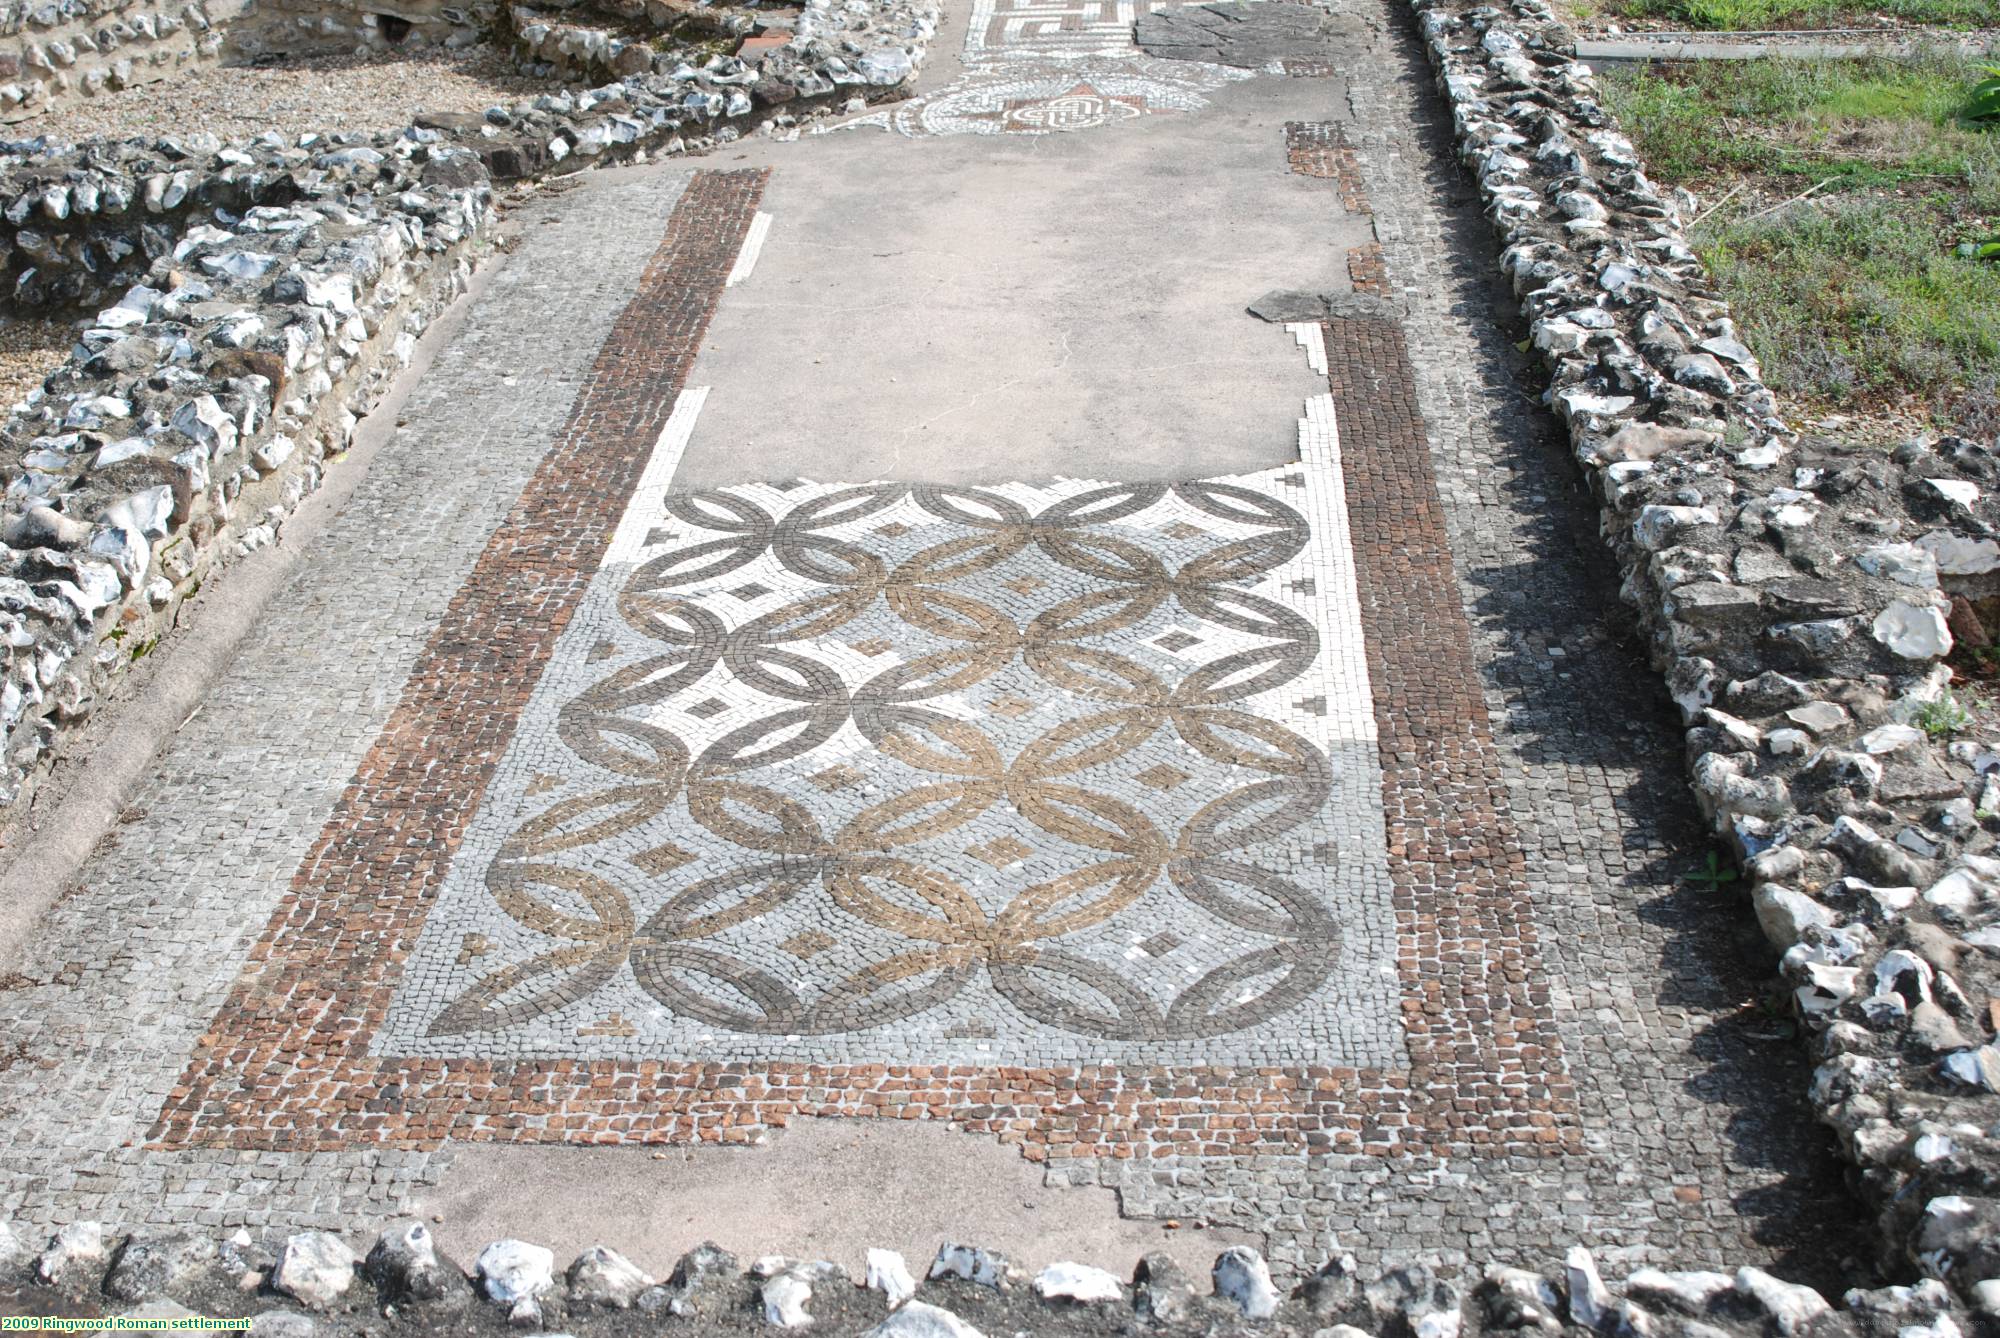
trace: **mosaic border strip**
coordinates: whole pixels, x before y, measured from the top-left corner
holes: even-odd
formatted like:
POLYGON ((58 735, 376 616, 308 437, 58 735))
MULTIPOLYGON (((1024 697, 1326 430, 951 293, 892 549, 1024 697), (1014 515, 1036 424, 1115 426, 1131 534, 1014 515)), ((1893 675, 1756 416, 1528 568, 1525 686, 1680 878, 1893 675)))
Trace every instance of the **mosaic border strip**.
POLYGON ((1343 462, 1382 755, 1409 1068, 1007 1067, 408 1059, 367 1055, 424 915, 530 688, 596 564, 669 408, 756 207, 762 173, 700 173, 598 361, 561 442, 447 613, 399 706, 159 1116, 153 1145, 305 1150, 353 1146, 432 1148, 448 1138, 573 1143, 745 1142, 800 1115, 948 1119, 1019 1145, 1030 1160, 1318 1152, 1380 1156, 1577 1151, 1575 1108, 1536 958, 1522 860, 1510 828, 1402 335, 1391 321, 1331 321, 1327 329, 1331 413, 1310 411, 1302 430, 1336 451, 1334 417, 1346 426, 1343 462))

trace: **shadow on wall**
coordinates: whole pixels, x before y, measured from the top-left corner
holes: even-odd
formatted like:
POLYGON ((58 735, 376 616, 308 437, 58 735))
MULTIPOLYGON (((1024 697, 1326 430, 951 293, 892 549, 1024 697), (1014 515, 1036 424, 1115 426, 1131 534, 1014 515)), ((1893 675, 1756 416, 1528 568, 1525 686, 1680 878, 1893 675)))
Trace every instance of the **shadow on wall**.
MULTIPOLYGON (((1544 896, 1540 912, 1545 969, 1577 998, 1607 995, 1616 1002, 1564 1027, 1588 1122, 1594 1090, 1611 1157, 1656 1183, 1685 1168, 1652 1163, 1673 1113, 1653 1107, 1663 1058, 1680 1059, 1678 1090, 1715 1112, 1723 1146, 1692 1150, 1708 1165, 1721 1158, 1734 1189, 1726 1203, 1706 1203, 1692 1178, 1652 1211, 1682 1217, 1698 1238, 1702 1219, 1734 1218, 1775 1255, 1774 1271, 1836 1294, 1873 1273, 1866 1215, 1846 1189, 1844 1162, 1805 1098, 1811 1065, 1781 1013, 1765 1006, 1783 986, 1739 884, 1695 881, 1713 847, 1698 816, 1682 760, 1682 731, 1631 615, 1616 599, 1618 577, 1562 431, 1539 399, 1547 382, 1514 343, 1527 333, 1495 261, 1497 242, 1455 157, 1448 118, 1412 35, 1398 27, 1394 55, 1424 94, 1421 155, 1442 205, 1443 245, 1458 317, 1480 342, 1472 382, 1514 392, 1480 397, 1502 467, 1463 485, 1497 489, 1499 522, 1534 517, 1501 537, 1505 556, 1456 534, 1489 700, 1501 703, 1503 744, 1529 768, 1577 769, 1611 783, 1616 822, 1593 832, 1519 793, 1513 808, 1533 867, 1595 840, 1620 844, 1597 853, 1612 880, 1571 879, 1569 896, 1544 896), (1599 979, 1607 956, 1632 968, 1622 983, 1599 979)), ((1585 816, 1605 802, 1596 794, 1574 810, 1585 816)))

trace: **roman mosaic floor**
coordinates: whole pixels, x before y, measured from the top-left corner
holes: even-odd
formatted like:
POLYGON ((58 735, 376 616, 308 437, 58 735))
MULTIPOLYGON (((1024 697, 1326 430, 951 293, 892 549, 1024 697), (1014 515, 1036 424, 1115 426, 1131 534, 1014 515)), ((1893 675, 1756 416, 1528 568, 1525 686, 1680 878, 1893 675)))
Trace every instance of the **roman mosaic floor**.
POLYGON ((1547 1258, 1582 1240, 1610 1267, 1765 1259, 1809 1278, 1850 1249, 1837 1172, 1796 1107, 1798 1054, 1759 1021, 1760 955, 1726 893, 1683 879, 1702 860, 1665 705, 1628 637, 1574 481, 1498 311, 1489 238, 1447 158, 1419 53, 1387 3, 1320 0, 1185 56, 1135 46, 1139 8, 1112 0, 979 0, 952 13, 919 96, 793 143, 743 142, 703 160, 594 174, 523 209, 518 241, 422 376, 389 444, 0 988, 0 1218, 353 1226, 426 1206, 549 1149, 757 1149, 809 1122, 924 1122, 1028 1160, 1051 1186, 1104 1186, 1141 1223, 1199 1221, 1259 1240, 1284 1272, 1347 1249, 1365 1258, 1547 1258), (1323 321, 1269 325, 1244 310, 1272 289, 1364 296, 1323 321))

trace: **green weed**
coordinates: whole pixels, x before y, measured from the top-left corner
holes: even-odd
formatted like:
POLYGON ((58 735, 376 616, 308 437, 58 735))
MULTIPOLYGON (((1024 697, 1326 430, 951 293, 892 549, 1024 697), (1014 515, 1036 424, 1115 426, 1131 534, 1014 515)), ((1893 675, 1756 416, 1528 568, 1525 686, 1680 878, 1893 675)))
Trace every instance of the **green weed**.
POLYGON ((1909 22, 1945 27, 1978 27, 1992 23, 1991 0, 1593 0, 1594 12, 1613 17, 1656 18, 1682 23, 1691 28, 1728 31, 1836 26, 1863 17, 1884 14, 1909 22))
POLYGON ((1924 703, 1916 709, 1911 718, 1913 724, 1933 739, 1942 739, 1970 728, 1974 722, 1971 711, 1951 694, 1947 693, 1936 701, 1924 703))
POLYGON ((1961 415, 1984 414, 1979 397, 1966 394, 2000 365, 2000 267, 1955 253, 1938 238, 1954 224, 1950 199, 1838 202, 1705 230, 1696 247, 1733 306, 1744 338, 1758 354, 1772 386, 1830 405, 1852 405, 1884 397, 1914 397, 1938 407, 1944 427, 1961 415))
POLYGON ((1724 864, 1716 852, 1712 851, 1707 854, 1705 866, 1683 874, 1683 881, 1705 885, 1712 891, 1737 880, 1739 875, 1736 870, 1724 864))
POLYGON ((1836 187, 1890 184, 1915 179, 1942 179, 1988 197, 2000 197, 2000 136, 1983 132, 1967 120, 1968 85, 1977 68, 1958 58, 1939 55, 1911 62, 1770 59, 1744 62, 1713 62, 1607 82, 1607 98, 1658 178, 1675 184, 1722 172, 1759 172, 1835 178, 1836 187))

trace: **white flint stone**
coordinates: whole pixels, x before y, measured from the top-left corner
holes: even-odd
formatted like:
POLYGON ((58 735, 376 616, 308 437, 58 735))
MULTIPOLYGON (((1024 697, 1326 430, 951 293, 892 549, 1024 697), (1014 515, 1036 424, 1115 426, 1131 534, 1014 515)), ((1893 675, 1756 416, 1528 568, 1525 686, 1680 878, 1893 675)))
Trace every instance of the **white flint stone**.
POLYGON ((1753 750, 1763 744, 1764 736, 1757 727, 1738 717, 1710 706, 1703 711, 1702 719, 1707 723, 1721 729, 1736 741, 1753 750))
POLYGON ((1737 1271, 1735 1286, 1739 1294, 1758 1303, 1772 1319, 1781 1335, 1791 1336, 1801 1333, 1817 1319, 1831 1310, 1829 1303, 1816 1291, 1803 1285, 1787 1283, 1759 1269, 1746 1267, 1737 1271))
POLYGON ((1739 451, 1734 457, 1737 464, 1743 468, 1754 471, 1758 471, 1774 467, 1781 461, 1786 452, 1786 448, 1774 440, 1739 451))
POLYGON ((981 1332, 949 1311, 914 1299, 902 1306, 881 1323, 865 1333, 861 1338, 985 1338, 981 1332))
POLYGON ((358 1258, 341 1238, 324 1232, 305 1232, 289 1236, 280 1248, 270 1276, 271 1287, 314 1309, 324 1309, 345 1293, 352 1284, 358 1258))
POLYGON ((1930 984, 1934 973, 1928 962, 1905 949, 1895 949, 1883 955, 1876 965, 1874 971, 1876 986, 1873 998, 1901 998, 1897 985, 1906 976, 1913 978, 1918 1002, 1929 1001, 1931 997, 1930 984))
POLYGON ((1790 503, 1781 506, 1772 511, 1766 519, 1769 524, 1778 528, 1789 529, 1803 528, 1811 524, 1817 515, 1816 509, 1803 503, 1790 503))
POLYGON ((1789 756, 1801 754, 1810 746, 1810 736, 1801 730, 1789 728, 1780 728, 1770 732, 1765 741, 1768 751, 1775 756, 1789 756))
POLYGON ((1956 868, 1947 873, 1923 892, 1923 900, 1929 905, 1961 915, 1969 913, 1982 899, 1986 889, 1984 881, 1967 868, 1956 868))
POLYGON ((512 1307, 524 1300, 533 1300, 554 1288, 554 1255, 548 1248, 509 1238, 489 1243, 480 1253, 475 1264, 475 1272, 487 1297, 498 1304, 512 1307))
POLYGON ((1942 611, 1931 605, 1920 606, 1901 599, 1893 601, 1877 615, 1871 626, 1874 638, 1893 653, 1905 659, 1926 660, 1939 658, 1951 652, 1953 640, 1942 611))
POLYGON ((1573 417, 1583 413, 1613 415, 1631 408, 1637 403, 1634 397, 1622 395, 1609 395, 1573 388, 1558 392, 1556 400, 1565 417, 1573 417))
POLYGON ((1950 1156, 1955 1146, 1951 1138, 1944 1133, 1930 1132, 1922 1135, 1913 1142, 1911 1150, 1913 1158, 1921 1164, 1929 1164, 1950 1156))
POLYGON ((1848 722, 1849 716, 1844 708, 1835 703, 1820 701, 1807 703, 1784 712, 1787 719, 1817 735, 1822 735, 1839 728, 1848 722))
POLYGON ((1462 1324, 1462 1316, 1458 1310, 1429 1310, 1417 1316, 1411 1326, 1413 1338, 1458 1338, 1462 1324))
POLYGON ((178 407, 170 419, 170 425, 185 437, 206 448, 211 456, 222 454, 234 448, 239 434, 235 422, 220 406, 212 395, 204 394, 178 407))
POLYGON ((1564 1266, 1569 1295, 1570 1318, 1584 1327, 1601 1331, 1609 1328, 1616 1314, 1616 1304, 1601 1276, 1589 1250, 1578 1244, 1566 1252, 1564 1266))
POLYGON ((867 1287, 882 1293, 892 1309, 902 1304, 915 1294, 916 1286, 903 1255, 893 1250, 869 1248, 866 1254, 865 1282, 867 1287))
POLYGON ((1714 1298, 1733 1289, 1736 1281, 1731 1275, 1713 1271, 1697 1270, 1668 1272, 1652 1268, 1641 1268, 1629 1276, 1626 1283, 1627 1292, 1639 1299, 1668 1298, 1695 1313, 1705 1310, 1714 1298))
POLYGON ((1865 752, 1878 756, 1891 754, 1923 742, 1926 737, 1922 731, 1910 725, 1890 723, 1880 726, 1860 736, 1858 743, 1865 752))
POLYGON ((1803 966, 1809 982, 1795 992, 1802 1010, 1809 1014, 1831 1013, 1856 994, 1860 968, 1834 965, 1820 962, 1808 962, 1803 966))
POLYGON ((1674 545, 1688 530, 1719 524, 1719 515, 1710 507, 1670 506, 1652 504, 1642 508, 1633 525, 1634 539, 1641 547, 1653 553, 1674 545))
POLYGON ((1948 1056, 1942 1066, 1943 1072, 1964 1085, 1982 1088, 1990 1092, 2000 1092, 2000 1052, 1989 1045, 1983 1045, 1975 1049, 1962 1051, 1948 1056))
POLYGON ((760 1298, 766 1323, 777 1327, 799 1328, 811 1325, 814 1319, 805 1309, 812 1296, 810 1284, 802 1277, 792 1271, 784 1271, 765 1281, 760 1291, 760 1298))
POLYGON ((37 1261, 36 1275, 44 1282, 54 1282, 72 1268, 82 1267, 96 1268, 104 1263, 108 1253, 101 1224, 95 1221, 82 1221, 68 1224, 59 1229, 37 1261))
POLYGON ((1977 502, 1981 494, 1978 485, 1968 481, 1952 479, 1931 478, 1925 480, 1937 493, 1953 503, 1969 509, 1977 502))
POLYGON ((1855 556, 1855 563, 1869 574, 1893 580, 1901 584, 1924 590, 1935 588, 1938 583, 1939 567, 1935 556, 1928 550, 1915 543, 1895 543, 1875 546, 1855 556))
POLYGON ((1753 904, 1760 927, 1769 941, 1782 953, 1800 942, 1810 929, 1831 930, 1837 922, 1832 912, 1804 894, 1773 884, 1763 884, 1753 894, 1753 904))
POLYGON ((200 261, 201 268, 212 275, 244 281, 256 280, 265 276, 277 264, 277 258, 273 255, 248 251, 232 251, 225 254, 205 257, 200 261))
POLYGON ((566 1275, 572 1300, 622 1309, 630 1307, 645 1289, 654 1285, 655 1279, 640 1269, 621 1253, 605 1246, 594 1246, 587 1249, 573 1261, 566 1275))
POLYGON ((1037 1277, 1034 1284, 1037 1292, 1046 1299, 1062 1299, 1085 1303, 1121 1300, 1123 1292, 1118 1278, 1106 1270, 1073 1262, 1063 1261, 1050 1264, 1037 1277))
POLYGON ((1266 1319, 1276 1312, 1280 1298, 1265 1260, 1255 1251, 1238 1245, 1218 1254, 1211 1272, 1215 1295, 1234 1304, 1247 1319, 1266 1319))
POLYGON ((1914 544, 1930 553, 1939 572, 1944 575, 1955 576, 1984 575, 2000 569, 2000 543, 1992 539, 1973 539, 1944 530, 1935 530, 1917 539, 1914 544))

